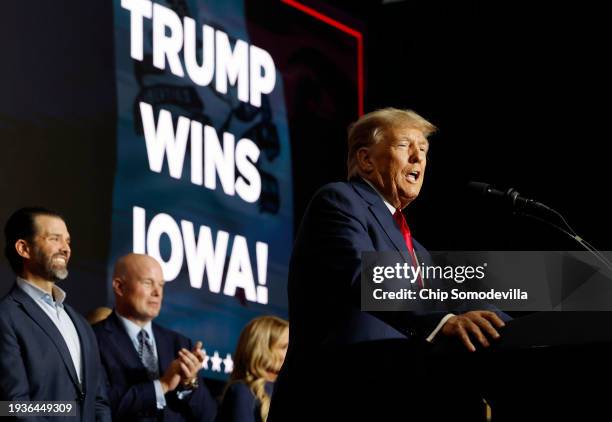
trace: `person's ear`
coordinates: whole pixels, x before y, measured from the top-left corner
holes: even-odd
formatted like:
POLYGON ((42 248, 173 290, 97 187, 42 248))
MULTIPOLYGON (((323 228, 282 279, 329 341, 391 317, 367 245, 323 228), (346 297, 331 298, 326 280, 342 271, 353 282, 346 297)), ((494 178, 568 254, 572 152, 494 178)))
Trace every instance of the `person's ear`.
POLYGON ((116 295, 122 297, 124 294, 124 285, 123 280, 119 277, 114 277, 112 281, 113 290, 115 294, 116 295))
POLYGON ((31 249, 30 245, 26 241, 22 239, 18 239, 15 243, 15 249, 18 255, 23 258, 28 259, 32 258, 31 257, 31 249))
POLYGON ((357 150, 356 154, 356 158, 357 164, 361 172, 365 174, 368 174, 374 171, 375 167, 370 149, 367 147, 362 147, 357 150))

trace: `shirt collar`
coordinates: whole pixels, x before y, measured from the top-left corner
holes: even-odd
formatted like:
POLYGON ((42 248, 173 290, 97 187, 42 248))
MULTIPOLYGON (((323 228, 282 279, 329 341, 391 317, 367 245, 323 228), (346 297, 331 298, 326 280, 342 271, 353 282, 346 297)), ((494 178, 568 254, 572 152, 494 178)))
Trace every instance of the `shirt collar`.
POLYGON ((17 276, 17 283, 20 288, 34 300, 42 300, 51 306, 55 306, 62 307, 67 295, 65 291, 56 285, 54 283, 52 290, 52 295, 51 295, 39 287, 35 285, 29 281, 17 276))
POLYGON ((150 321, 145 324, 145 326, 141 327, 128 319, 122 316, 115 310, 116 315, 122 323, 128 334, 128 335, 132 341, 138 341, 138 335, 143 328, 147 334, 151 342, 154 339, 152 329, 152 322, 150 321))
POLYGON ((383 201, 386 206, 389 210, 391 214, 395 214, 396 210, 396 208, 388 202, 385 198, 372 183, 368 180, 364 178, 362 178, 367 184, 371 186, 374 190, 380 197, 383 201))

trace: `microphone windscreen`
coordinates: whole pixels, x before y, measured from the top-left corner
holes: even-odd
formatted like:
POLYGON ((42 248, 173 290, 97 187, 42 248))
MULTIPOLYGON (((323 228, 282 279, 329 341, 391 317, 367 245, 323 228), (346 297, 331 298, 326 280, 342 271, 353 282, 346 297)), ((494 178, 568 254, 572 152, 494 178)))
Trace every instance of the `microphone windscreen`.
POLYGON ((486 183, 474 181, 470 181, 467 185, 467 189, 473 192, 477 193, 481 195, 485 195, 488 193, 488 189, 490 185, 486 183))

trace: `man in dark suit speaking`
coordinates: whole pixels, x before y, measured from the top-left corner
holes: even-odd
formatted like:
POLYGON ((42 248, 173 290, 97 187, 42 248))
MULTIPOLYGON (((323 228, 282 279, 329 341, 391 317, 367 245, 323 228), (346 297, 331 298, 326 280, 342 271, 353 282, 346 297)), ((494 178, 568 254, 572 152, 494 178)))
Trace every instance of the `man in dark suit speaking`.
POLYGON ((158 315, 162 305, 164 281, 161 265, 149 255, 130 254, 117 260, 113 276, 113 288, 115 295, 115 310, 107 319, 95 325, 94 330, 99 341, 102 362, 107 374, 110 404, 114 421, 214 421, 217 405, 198 375, 205 357, 200 341, 194 347, 190 339, 152 322, 158 315))
POLYGON ((419 194, 424 180, 429 144, 427 137, 436 130, 434 126, 412 111, 387 108, 364 115, 348 131, 348 182, 328 184, 317 192, 306 210, 295 243, 290 266, 288 287, 291 330, 288 354, 276 386, 270 413, 273 422, 306 416, 322 421, 346 417, 361 421, 368 411, 373 415, 396 415, 389 407, 402 408, 397 414, 414 414, 425 398, 452 391, 452 384, 442 381, 435 387, 420 383, 419 376, 424 361, 419 351, 439 336, 458 337, 469 351, 475 351, 475 343, 487 347, 489 338, 499 338, 497 329, 505 324, 494 312, 474 311, 458 315, 432 312, 391 312, 367 313, 360 309, 361 254, 365 251, 396 251, 407 255, 414 265, 426 258, 427 252, 411 235, 403 211, 419 194), (308 410, 297 403, 308 397, 317 397, 315 405, 308 410), (394 350, 406 350, 406 355, 386 355, 394 350), (397 348, 387 347, 390 341, 400 340, 397 348), (395 382, 405 382, 405 388, 390 387, 395 382))
POLYGON ((71 255, 70 237, 64 220, 56 213, 43 208, 24 208, 14 212, 5 225, 5 255, 17 276, 16 283, 8 294, 0 303, 0 401, 71 401, 76 403, 76 417, 59 415, 53 420, 110 421, 110 411, 105 395, 103 375, 95 336, 86 320, 65 303, 66 293, 55 283, 66 278, 68 274, 67 266, 71 255))

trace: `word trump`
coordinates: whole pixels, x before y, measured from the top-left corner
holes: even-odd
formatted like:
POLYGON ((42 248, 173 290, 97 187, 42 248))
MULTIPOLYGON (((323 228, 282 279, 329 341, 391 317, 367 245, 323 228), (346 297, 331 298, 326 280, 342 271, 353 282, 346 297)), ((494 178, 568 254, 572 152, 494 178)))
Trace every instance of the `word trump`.
POLYGON ((223 146, 214 128, 179 115, 175 131, 170 111, 160 110, 156 125, 153 108, 150 104, 139 102, 149 166, 151 171, 161 173, 165 155, 167 159, 170 177, 181 179, 188 140, 190 140, 191 174, 191 182, 215 191, 218 176, 224 193, 230 196, 237 194, 240 198, 249 203, 257 202, 261 193, 261 176, 255 164, 260 156, 260 150, 254 142, 244 137, 237 142, 231 133, 223 132, 223 146), (240 174, 236 178, 236 168, 240 174))
POLYGON ((255 254, 257 266, 257 283, 254 277, 247 239, 239 235, 233 236, 231 250, 229 250, 230 236, 228 232, 219 229, 214 237, 209 226, 200 226, 197 234, 193 223, 182 219, 179 223, 166 213, 155 214, 146 228, 146 210, 140 207, 133 207, 133 252, 138 253, 145 253, 157 259, 161 264, 165 282, 173 281, 178 276, 186 260, 190 286, 201 290, 205 273, 210 292, 219 294, 223 285, 223 295, 234 296, 238 288, 244 289, 245 298, 249 301, 264 304, 268 304, 268 292, 266 284, 268 257, 268 244, 263 242, 255 242, 255 254), (168 260, 163 258, 160 249, 162 235, 168 236, 171 251, 168 260), (224 275, 226 261, 228 267, 224 275))
POLYGON ((221 94, 228 94, 228 81, 231 86, 236 85, 238 99, 243 102, 247 102, 256 107, 261 107, 261 94, 268 94, 273 91, 276 81, 276 71, 273 59, 267 51, 238 39, 232 49, 228 34, 207 25, 201 27, 201 49, 196 48, 198 40, 195 20, 187 16, 182 20, 173 10, 147 0, 121 0, 121 6, 130 12, 130 55, 134 60, 143 61, 143 44, 144 18, 152 20, 152 52, 153 66, 164 71, 167 65, 171 73, 179 77, 185 77, 185 71, 190 80, 198 86, 207 86, 211 84, 214 76, 214 89, 221 94), (201 56, 201 64, 197 58, 201 56))

